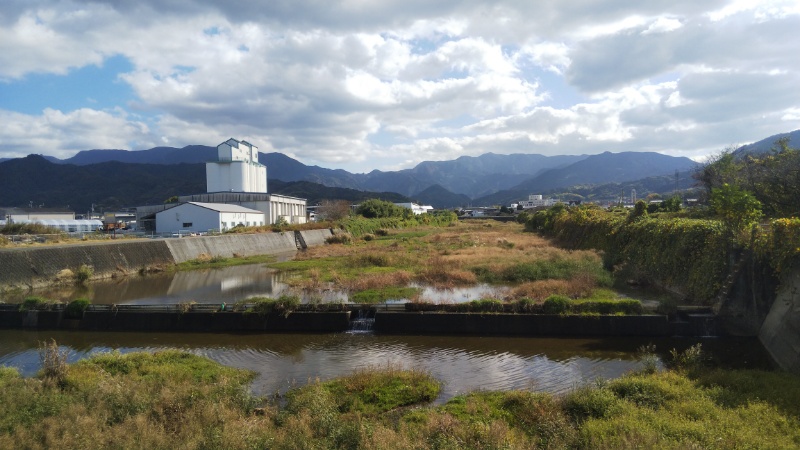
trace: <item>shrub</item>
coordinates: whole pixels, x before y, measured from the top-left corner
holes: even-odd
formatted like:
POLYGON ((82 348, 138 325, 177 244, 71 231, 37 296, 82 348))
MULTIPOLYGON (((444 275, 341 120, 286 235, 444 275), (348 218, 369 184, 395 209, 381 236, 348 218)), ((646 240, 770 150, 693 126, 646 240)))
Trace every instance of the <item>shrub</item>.
POLYGON ((680 352, 673 348, 670 352, 670 356, 668 363, 670 367, 678 370, 695 371, 703 366, 705 358, 703 353, 701 344, 698 343, 681 352, 680 352))
POLYGON ((263 315, 275 312, 278 313, 282 313, 286 318, 301 304, 299 297, 295 296, 282 296, 277 299, 265 298, 253 298, 249 300, 254 305, 247 311, 250 312, 257 313, 263 315))
POLYGON ((647 374, 654 374, 658 369, 658 358, 655 345, 651 343, 651 344, 640 346, 637 350, 637 356, 643 366, 641 372, 647 374))
POLYGON ((88 299, 84 298, 80 298, 75 300, 74 300, 67 305, 65 309, 65 317, 71 319, 79 319, 83 317, 84 312, 92 302, 88 299))
POLYGON ((474 300, 468 303, 469 307, 469 311, 474 312, 502 312, 504 309, 504 304, 501 300, 495 299, 487 298, 485 299, 474 300))
POLYGON ((535 300, 530 298, 525 297, 518 300, 514 302, 513 307, 516 312, 523 313, 531 313, 536 312, 540 308, 535 300))
POLYGON ((639 300, 631 299, 601 299, 599 300, 575 301, 571 302, 571 311, 575 313, 593 313, 605 315, 624 314, 641 314, 643 310, 642 304, 639 300))
POLYGON ((563 314, 569 311, 572 303, 570 298, 562 295, 552 295, 544 300, 543 305, 543 312, 546 314, 563 314))
POLYGON ((94 272, 93 267, 85 264, 82 264, 76 271, 74 274, 76 283, 83 283, 91 278, 94 272))
POLYGON ((589 386, 585 386, 577 389, 566 395, 563 400, 563 408, 570 417, 578 423, 590 418, 604 418, 610 416, 618 401, 614 393, 605 388, 597 388, 589 386))
POLYGON ((341 233, 340 234, 336 234, 325 239, 326 244, 349 244, 353 241, 349 234, 341 233))
POLYGON ((51 300, 49 300, 42 297, 34 296, 30 296, 25 298, 21 304, 19 309, 20 311, 41 310, 47 310, 55 303, 51 300))
POLYGON ((42 368, 42 376, 45 381, 51 382, 59 386, 63 386, 66 379, 68 367, 67 362, 68 350, 59 350, 59 347, 54 338, 47 342, 40 342, 39 347, 39 355, 42 368))

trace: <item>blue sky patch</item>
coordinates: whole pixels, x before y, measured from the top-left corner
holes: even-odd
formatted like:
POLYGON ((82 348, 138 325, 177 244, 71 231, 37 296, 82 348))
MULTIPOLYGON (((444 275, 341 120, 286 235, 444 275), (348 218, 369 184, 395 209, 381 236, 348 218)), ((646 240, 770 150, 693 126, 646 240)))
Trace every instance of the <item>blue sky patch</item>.
POLYGON ((136 97, 128 84, 118 78, 119 74, 133 71, 133 65, 125 56, 117 55, 105 60, 101 67, 91 65, 70 71, 67 75, 49 74, 29 74, 25 78, 5 83, 0 82, 0 108, 25 114, 38 115, 47 107, 65 112, 86 108, 102 110, 125 105, 136 97))

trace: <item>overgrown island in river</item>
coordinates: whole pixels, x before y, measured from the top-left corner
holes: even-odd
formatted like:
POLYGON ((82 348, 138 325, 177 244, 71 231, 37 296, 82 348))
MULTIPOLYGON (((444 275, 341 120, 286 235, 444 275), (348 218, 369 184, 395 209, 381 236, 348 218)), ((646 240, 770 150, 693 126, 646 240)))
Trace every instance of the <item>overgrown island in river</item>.
MULTIPOLYGON (((313 380, 277 399, 255 397, 247 391, 251 373, 226 368, 199 357, 171 351, 148 354, 103 354, 67 366, 63 352, 53 341, 41 347, 43 369, 35 378, 22 378, 14 368, 0 369, 0 447, 10 448, 608 448, 800 448, 800 384, 796 354, 773 355, 787 371, 734 370, 715 366, 704 357, 702 346, 672 352, 660 363, 651 346, 640 349, 640 370, 614 380, 601 380, 558 397, 534 391, 477 392, 455 397, 443 405, 429 405, 438 395, 439 381, 411 367, 373 367, 336 380, 313 380)), ((796 340, 773 315, 775 298, 796 273, 800 241, 798 151, 784 146, 760 157, 739 158, 725 153, 698 174, 707 195, 706 205, 684 210, 677 201, 650 211, 643 203, 630 210, 558 206, 516 218, 520 224, 486 221, 458 223, 451 213, 410 217, 380 201, 370 201, 358 216, 323 225, 341 230, 326 245, 311 247, 292 261, 269 264, 276 269, 293 272, 292 285, 311 294, 337 285, 365 304, 402 296, 415 302, 414 282, 447 287, 481 282, 509 284, 507 297, 482 299, 459 308, 479 314, 496 313, 503 304, 561 314, 626 314, 625 308, 642 309, 616 289, 625 284, 657 286, 667 292, 653 308, 669 315, 680 305, 705 306, 718 311, 728 333, 763 337, 765 324, 796 340)), ((298 299, 251 301, 290 313, 298 299)), ((197 267, 229 261, 210 254, 189 265, 197 267)), ((44 308, 58 299, 30 300, 28 308, 44 308)), ((75 279, 84 283, 93 274, 76 272, 75 279)), ((241 231, 282 232, 289 227, 241 231)))

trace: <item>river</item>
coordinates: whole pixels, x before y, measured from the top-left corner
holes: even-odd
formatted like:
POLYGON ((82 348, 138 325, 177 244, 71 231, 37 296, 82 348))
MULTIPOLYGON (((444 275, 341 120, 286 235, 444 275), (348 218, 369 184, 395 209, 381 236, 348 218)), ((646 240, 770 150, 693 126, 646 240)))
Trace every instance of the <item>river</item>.
POLYGON ((642 367, 636 357, 636 348, 652 342, 663 355, 673 348, 683 349, 699 341, 708 355, 725 366, 765 368, 771 363, 756 339, 636 339, 584 339, 441 336, 390 336, 365 333, 305 334, 218 334, 146 333, 0 330, 0 365, 17 367, 23 375, 33 375, 40 369, 38 343, 53 338, 69 353, 69 361, 73 362, 95 353, 116 350, 122 352, 178 349, 205 356, 224 365, 253 370, 258 374, 252 385, 252 391, 259 395, 283 393, 290 388, 317 378, 324 380, 348 374, 357 369, 393 364, 408 368, 424 369, 443 382, 443 390, 436 402, 443 402, 459 394, 475 390, 531 389, 551 393, 562 393, 599 378, 610 379, 642 367))

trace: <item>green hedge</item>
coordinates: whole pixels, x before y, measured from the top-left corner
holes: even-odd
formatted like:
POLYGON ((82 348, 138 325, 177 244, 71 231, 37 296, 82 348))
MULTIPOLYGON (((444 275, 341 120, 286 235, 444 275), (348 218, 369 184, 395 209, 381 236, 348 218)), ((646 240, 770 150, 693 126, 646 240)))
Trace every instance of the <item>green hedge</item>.
POLYGON ((561 207, 535 213, 526 223, 526 230, 537 231, 555 238, 565 247, 580 249, 595 249, 603 252, 605 266, 609 269, 625 268, 634 276, 642 277, 662 285, 678 288, 699 303, 711 303, 723 284, 728 268, 727 256, 731 242, 722 223, 714 220, 678 218, 659 218, 641 217, 632 219, 626 212, 611 212, 595 207, 587 206, 568 209, 561 207))

